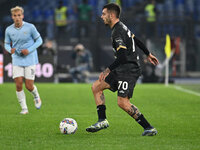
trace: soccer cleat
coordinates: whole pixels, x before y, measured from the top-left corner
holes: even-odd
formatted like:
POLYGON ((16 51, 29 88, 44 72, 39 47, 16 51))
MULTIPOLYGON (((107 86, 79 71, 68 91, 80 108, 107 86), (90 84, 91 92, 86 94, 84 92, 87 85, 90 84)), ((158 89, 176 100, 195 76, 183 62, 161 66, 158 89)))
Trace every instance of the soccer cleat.
POLYGON ((109 127, 109 123, 106 119, 104 120, 96 123, 96 124, 89 126, 91 127, 86 128, 86 131, 89 132, 96 132, 102 129, 104 129, 108 127, 109 127))
POLYGON ((37 99, 39 100, 34 100, 35 105, 36 109, 40 109, 42 104, 41 99, 37 99))
POLYGON ((20 113, 21 114, 26 115, 24 114, 28 114, 28 109, 22 109, 20 113))
POLYGON ((157 134, 157 132, 156 128, 152 127, 152 128, 147 129, 146 128, 142 134, 142 136, 153 136, 157 134))

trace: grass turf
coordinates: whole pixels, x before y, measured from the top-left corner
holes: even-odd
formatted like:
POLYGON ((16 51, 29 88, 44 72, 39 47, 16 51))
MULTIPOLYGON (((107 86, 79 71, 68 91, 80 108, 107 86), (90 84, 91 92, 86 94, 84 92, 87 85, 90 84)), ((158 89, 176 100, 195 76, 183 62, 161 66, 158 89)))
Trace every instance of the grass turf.
POLYGON ((200 85, 198 84, 180 84, 179 86, 184 88, 185 89, 192 90, 192 91, 200 93, 200 85))
POLYGON ((107 117, 110 124, 110 128, 94 133, 86 133, 85 128, 97 121, 97 116, 95 102, 89 84, 48 84, 36 83, 43 103, 41 110, 36 110, 34 106, 32 95, 26 90, 25 90, 29 111, 29 115, 19 115, 20 108, 16 98, 15 89, 15 85, 12 83, 7 83, 0 86, 0 149, 17 149, 21 150, 42 149, 62 149, 93 150, 97 149, 112 150, 123 150, 127 149, 144 150, 193 150, 191 149, 200 150, 200 126, 200 98, 194 95, 182 92, 177 90, 171 85, 167 87, 157 84, 145 84, 137 85, 135 89, 133 98, 131 100, 140 110, 151 124, 156 127, 158 131, 158 135, 153 137, 143 137, 141 136, 143 129, 129 116, 117 106, 117 95, 107 90, 105 92, 107 112, 107 117), (59 124, 62 119, 67 117, 74 118, 78 124, 78 131, 73 135, 64 135, 59 132, 59 124))

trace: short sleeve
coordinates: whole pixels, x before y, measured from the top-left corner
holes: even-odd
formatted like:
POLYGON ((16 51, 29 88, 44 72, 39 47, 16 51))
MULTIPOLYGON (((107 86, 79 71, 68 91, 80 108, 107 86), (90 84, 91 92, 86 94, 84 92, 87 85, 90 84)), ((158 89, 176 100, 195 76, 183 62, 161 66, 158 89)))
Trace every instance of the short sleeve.
POLYGON ((38 37, 40 37, 40 33, 39 33, 34 25, 32 25, 31 30, 32 36, 35 41, 38 37))

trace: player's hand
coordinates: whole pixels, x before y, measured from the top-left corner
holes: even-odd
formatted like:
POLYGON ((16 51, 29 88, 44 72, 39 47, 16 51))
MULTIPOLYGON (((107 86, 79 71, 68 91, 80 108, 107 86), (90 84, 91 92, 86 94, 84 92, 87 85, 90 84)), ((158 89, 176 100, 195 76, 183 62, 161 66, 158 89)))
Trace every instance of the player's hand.
POLYGON ((159 63, 158 59, 150 53, 148 57, 147 56, 148 61, 154 65, 158 65, 159 63))
POLYGON ((17 48, 12 48, 11 50, 11 54, 14 54, 16 49, 17 48))
POLYGON ((99 79, 100 83, 102 80, 106 80, 105 79, 108 75, 110 73, 110 69, 108 68, 107 67, 105 71, 104 69, 104 71, 100 73, 99 79))
POLYGON ((21 53, 24 55, 28 55, 29 51, 27 49, 23 49, 22 51, 21 49, 21 53))

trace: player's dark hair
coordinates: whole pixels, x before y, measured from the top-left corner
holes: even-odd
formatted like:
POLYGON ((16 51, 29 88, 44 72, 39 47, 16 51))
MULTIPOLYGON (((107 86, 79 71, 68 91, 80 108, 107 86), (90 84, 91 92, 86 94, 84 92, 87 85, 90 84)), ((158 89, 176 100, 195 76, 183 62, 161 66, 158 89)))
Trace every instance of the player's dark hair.
POLYGON ((115 3, 111 3, 104 5, 103 9, 105 9, 105 7, 108 11, 112 11, 115 12, 117 18, 121 17, 120 16, 121 10, 120 6, 115 3))

